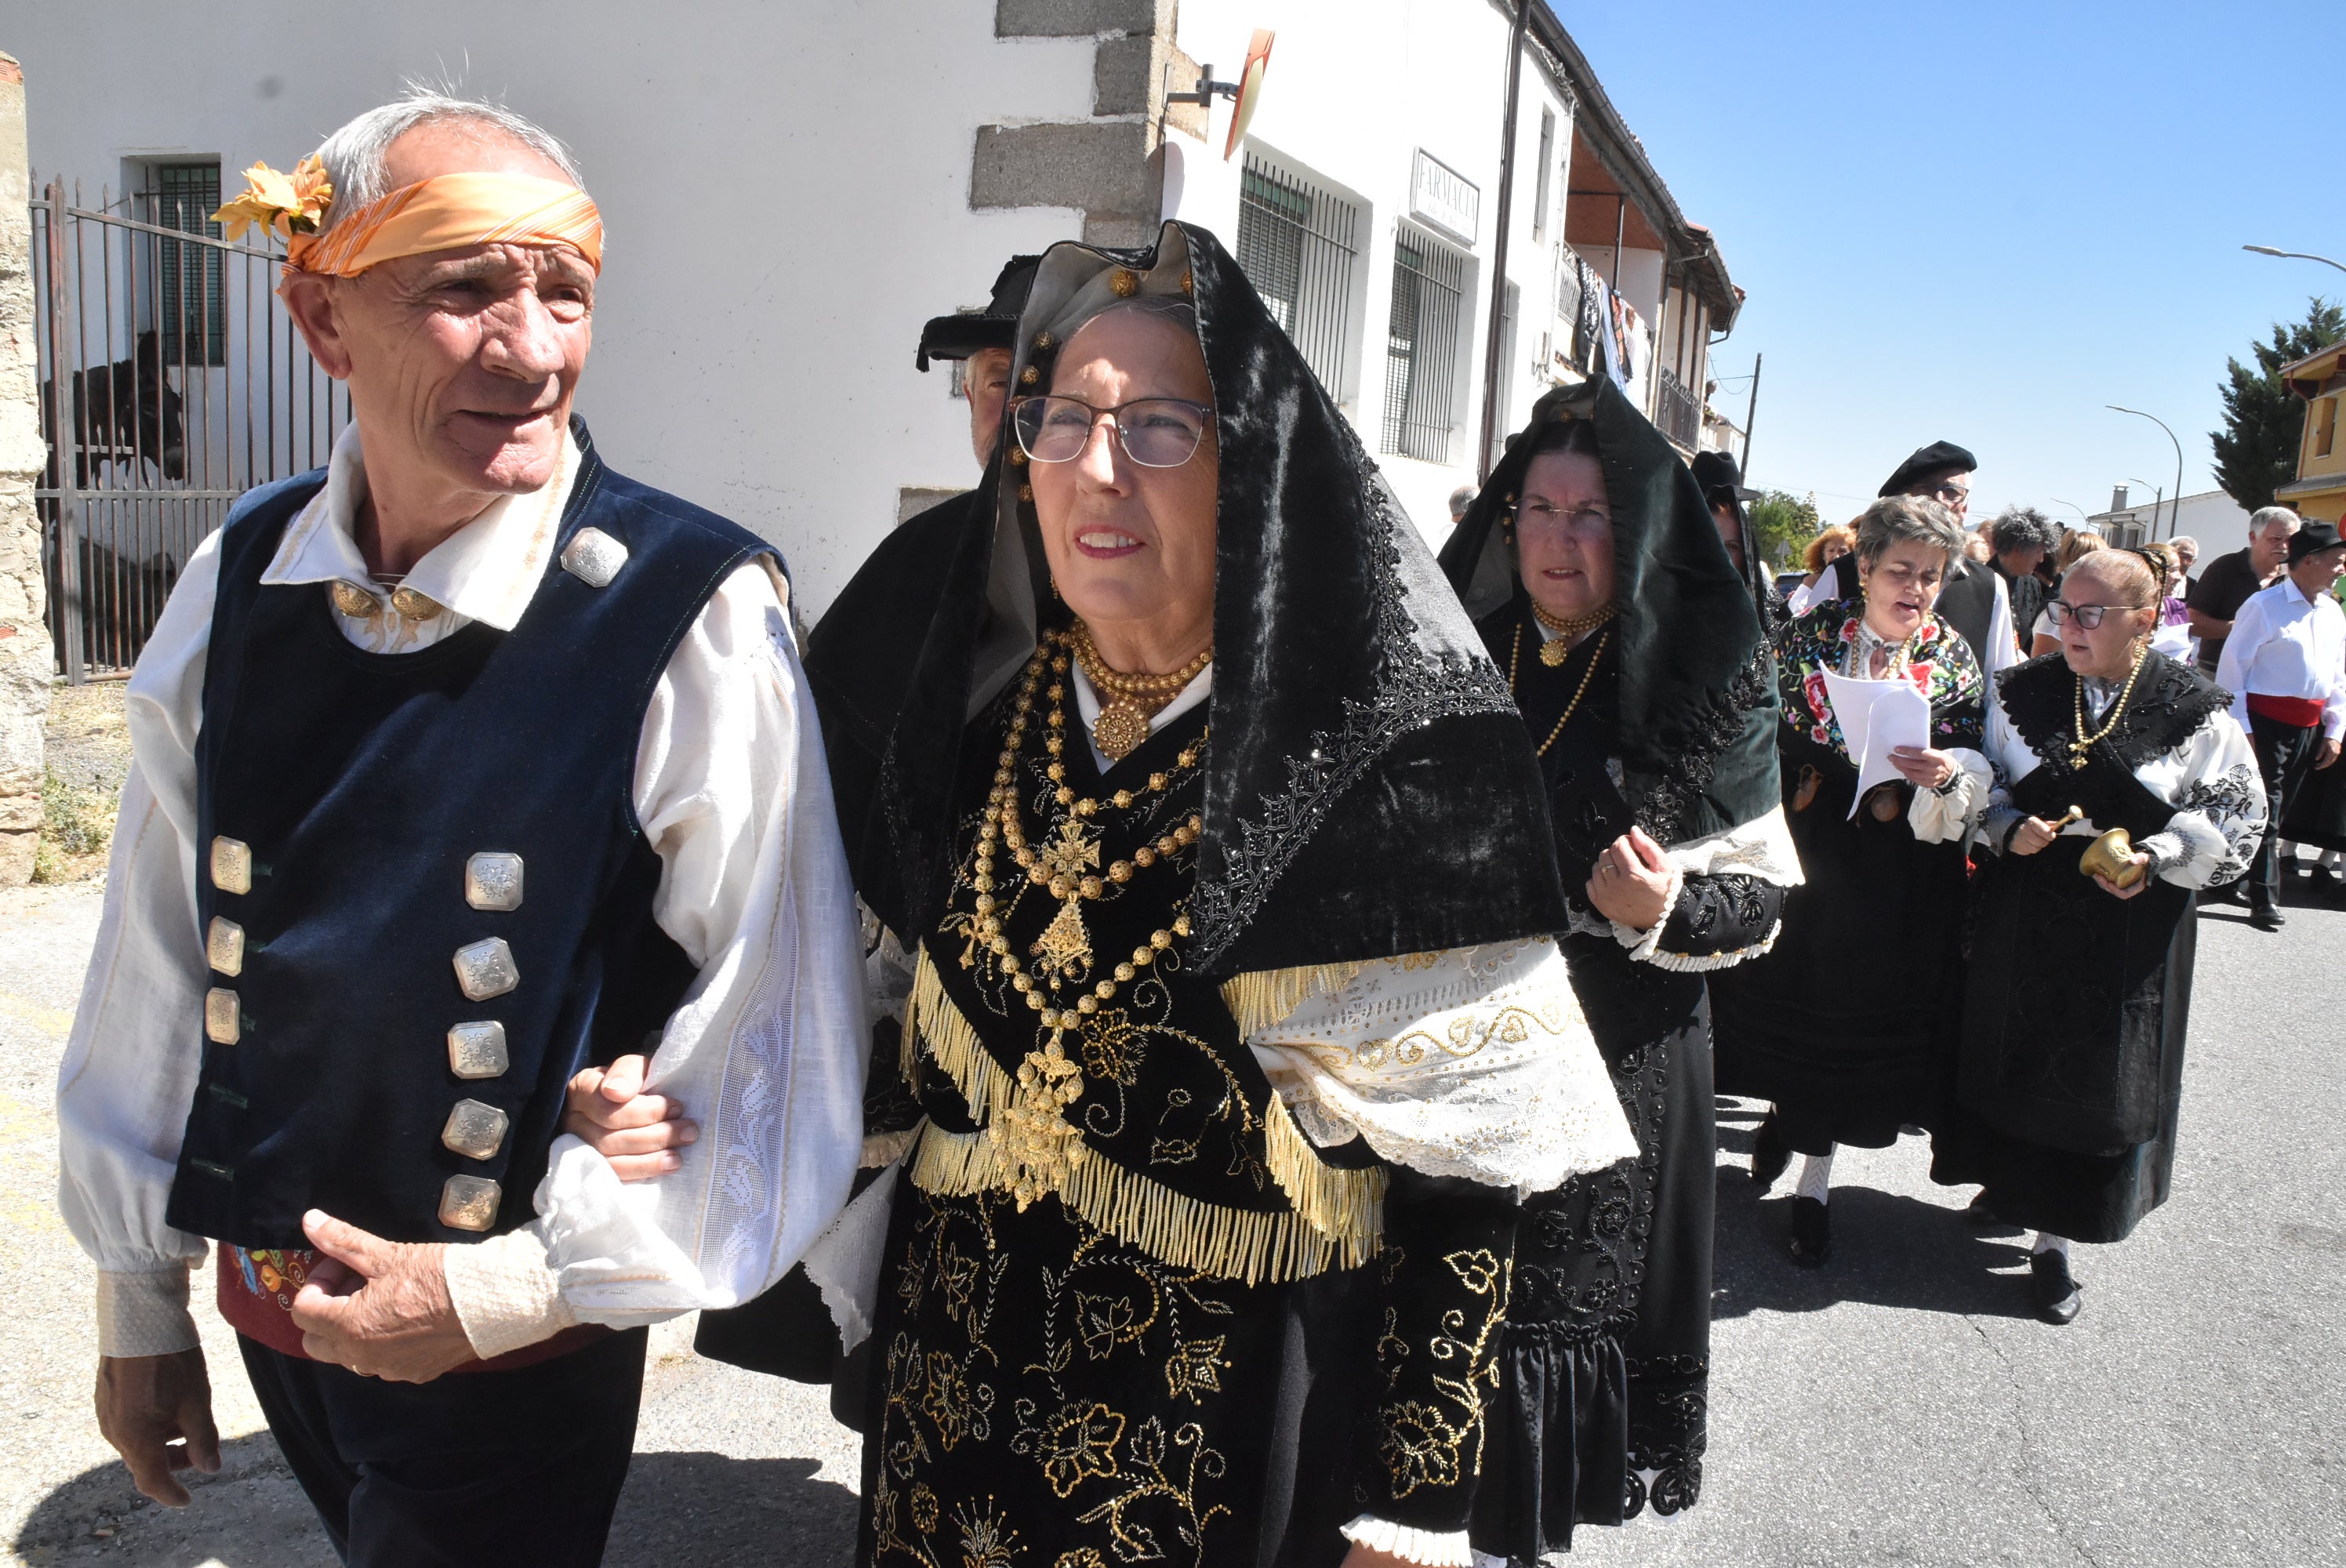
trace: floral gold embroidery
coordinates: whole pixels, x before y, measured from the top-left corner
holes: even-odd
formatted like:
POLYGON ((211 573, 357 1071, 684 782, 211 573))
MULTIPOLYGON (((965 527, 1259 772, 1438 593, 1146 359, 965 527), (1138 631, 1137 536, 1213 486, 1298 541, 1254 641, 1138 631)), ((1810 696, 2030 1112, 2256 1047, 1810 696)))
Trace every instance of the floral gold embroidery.
POLYGON ((1165 1365, 1169 1394, 1176 1399, 1187 1398, 1194 1404, 1202 1404, 1201 1391, 1219 1392, 1221 1389, 1221 1372, 1231 1364, 1221 1358, 1226 1338, 1219 1336, 1208 1339, 1185 1341, 1178 1345, 1165 1365))
POLYGON ((1066 1404, 1046 1425, 1031 1433, 1033 1451, 1056 1495, 1067 1499, 1086 1476, 1108 1478, 1117 1475, 1115 1449, 1126 1428, 1125 1418, 1098 1401, 1081 1406, 1066 1404))

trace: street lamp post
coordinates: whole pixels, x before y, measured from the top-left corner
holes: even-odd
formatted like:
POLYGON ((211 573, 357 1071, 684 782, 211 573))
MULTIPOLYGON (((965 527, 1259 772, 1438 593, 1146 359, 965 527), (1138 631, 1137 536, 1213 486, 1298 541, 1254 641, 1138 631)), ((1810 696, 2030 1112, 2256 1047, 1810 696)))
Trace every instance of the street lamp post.
MULTIPOLYGON (((2154 506, 2150 537, 2156 540, 2159 509, 2163 497, 2163 487, 2137 478, 2129 478, 2130 484, 2154 488, 2154 506)), ((2170 538, 2180 525, 2170 519, 2169 535, 2170 538)))
POLYGON ((2271 247, 2252 244, 2243 246, 2244 250, 2270 257, 2287 259, 2297 259, 2315 260, 2346 272, 2346 264, 2329 258, 2310 253, 2289 252, 2271 247))
POLYGON ((2140 411, 2117 405, 2105 405, 2112 410, 2148 419, 2168 433, 2175 448, 2177 459, 2176 484, 2177 488, 2176 518, 2175 527, 2179 527, 2179 505, 2182 491, 2183 461, 2179 443, 2170 427, 2155 416, 2140 411))

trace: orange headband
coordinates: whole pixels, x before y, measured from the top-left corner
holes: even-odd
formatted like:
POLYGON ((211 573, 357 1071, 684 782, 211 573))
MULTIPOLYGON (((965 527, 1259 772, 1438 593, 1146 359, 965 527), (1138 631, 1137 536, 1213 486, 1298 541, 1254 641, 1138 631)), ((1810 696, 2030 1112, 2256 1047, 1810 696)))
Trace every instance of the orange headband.
POLYGON ((559 180, 507 173, 460 173, 435 177, 398 189, 342 217, 325 236, 294 233, 288 239, 288 270, 351 278, 380 262, 402 257, 499 242, 530 245, 566 245, 576 249, 599 274, 603 229, 597 207, 584 190, 559 180))

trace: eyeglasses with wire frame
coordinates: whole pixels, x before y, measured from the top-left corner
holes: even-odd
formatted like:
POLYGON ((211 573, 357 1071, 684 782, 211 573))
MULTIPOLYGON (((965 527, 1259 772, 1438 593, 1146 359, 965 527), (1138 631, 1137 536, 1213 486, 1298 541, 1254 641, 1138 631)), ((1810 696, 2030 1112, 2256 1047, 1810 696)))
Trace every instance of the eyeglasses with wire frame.
POLYGON ((2091 631, 2100 627, 2110 610, 2131 611, 2151 607, 2145 606, 2117 605, 2072 605, 2055 598, 2046 605, 2047 611, 2055 626, 2064 625, 2073 620, 2085 630, 2091 631))
POLYGON ((1105 422, 1127 456, 1141 467, 1168 468, 1182 465, 1196 453, 1214 418, 1210 407, 1186 400, 1168 398, 1141 398, 1110 408, 1101 408, 1068 395, 1048 394, 1022 398, 1014 405, 1012 423, 1020 447, 1032 461, 1055 463, 1075 460, 1088 447, 1094 428, 1105 422))

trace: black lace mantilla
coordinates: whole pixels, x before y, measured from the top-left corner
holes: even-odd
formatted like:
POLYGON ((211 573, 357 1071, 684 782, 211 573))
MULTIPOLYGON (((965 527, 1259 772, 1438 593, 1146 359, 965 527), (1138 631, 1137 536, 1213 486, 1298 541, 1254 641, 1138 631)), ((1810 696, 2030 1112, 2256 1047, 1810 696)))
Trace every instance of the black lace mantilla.
MULTIPOLYGON (((1771 707, 1776 685, 1772 656, 1768 645, 1761 642, 1725 691, 1709 693, 1676 742, 1676 767, 1641 784, 1636 811, 1639 825, 1660 844, 1670 845, 1705 835, 1693 830, 1696 806, 1710 786, 1722 754, 1751 727, 1753 711, 1771 707)), ((1772 715, 1768 727, 1772 736, 1772 715)))
MULTIPOLYGON (((2191 667, 2153 649, 2145 653, 2144 662, 2116 728, 2090 753, 2128 773, 2178 748, 2232 703, 2230 695, 2191 667)), ((2069 745, 2076 738, 2076 676, 2057 651, 2005 670, 1994 677, 2000 702, 2015 730, 2041 760, 2066 772, 2072 767, 2069 745)))
MULTIPOLYGON (((1400 514, 1381 480, 1370 479, 1362 501, 1385 532, 1383 544, 1372 553, 1375 639, 1382 651, 1378 683, 1369 700, 1345 699, 1341 729, 1315 732, 1302 755, 1290 755, 1285 792, 1265 797, 1260 816, 1232 822, 1219 867, 1200 875, 1191 911, 1197 927, 1196 963, 1208 970, 1237 941, 1288 867, 1313 837, 1335 804, 1403 734, 1443 718, 1515 712, 1515 701, 1497 668, 1466 652, 1423 652, 1416 625, 1404 607, 1408 591, 1401 576, 1402 553, 1391 544, 1393 530, 1413 526, 1400 514)), ((1362 463, 1367 460, 1344 425, 1343 434, 1362 463)))

